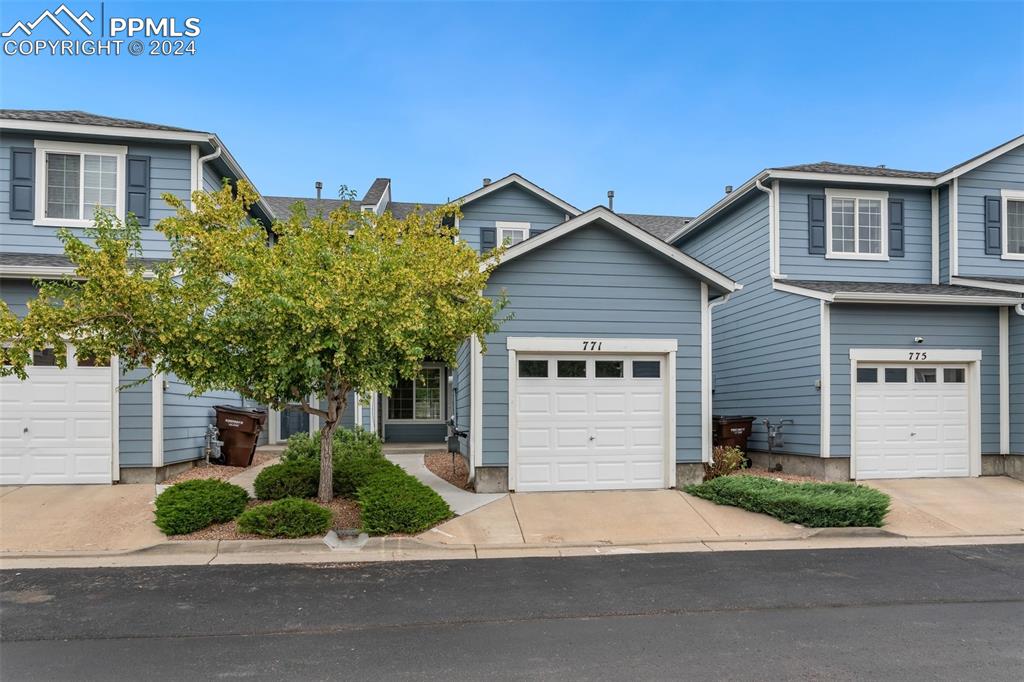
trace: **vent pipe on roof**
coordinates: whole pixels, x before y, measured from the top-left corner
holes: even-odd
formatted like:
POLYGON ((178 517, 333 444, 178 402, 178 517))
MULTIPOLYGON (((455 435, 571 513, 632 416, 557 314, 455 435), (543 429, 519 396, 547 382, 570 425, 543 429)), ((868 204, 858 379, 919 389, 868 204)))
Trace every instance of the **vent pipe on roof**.
POLYGON ((486 186, 490 185, 492 181, 491 178, 484 177, 482 181, 482 186, 486 187, 486 186))
POLYGON ((613 211, 613 205, 615 193, 614 190, 608 190, 607 194, 608 202, 608 209, 613 211))
POLYGON ((724 189, 726 195, 731 194, 733 191, 733 186, 731 185, 726 185, 724 189))
POLYGON ((315 181, 316 198, 318 202, 321 200, 321 196, 323 187, 323 183, 320 181, 315 181))

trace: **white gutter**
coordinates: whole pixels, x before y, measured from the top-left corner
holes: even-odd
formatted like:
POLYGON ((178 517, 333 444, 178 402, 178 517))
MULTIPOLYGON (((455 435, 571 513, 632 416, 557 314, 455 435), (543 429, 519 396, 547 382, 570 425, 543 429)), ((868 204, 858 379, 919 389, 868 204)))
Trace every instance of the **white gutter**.
POLYGON ((216 138, 212 138, 208 141, 214 146, 214 151, 210 154, 198 158, 197 163, 197 168, 199 188, 202 188, 204 176, 203 171, 205 164, 220 157, 223 151, 223 146, 219 144, 216 138))
POLYGON ((1024 316, 1024 303, 1020 303, 1013 307, 1016 314, 1020 316, 1024 316))
POLYGON ((778 246, 775 239, 776 221, 775 208, 776 200, 774 188, 778 185, 773 185, 772 189, 767 188, 762 184, 760 179, 756 179, 754 183, 755 187, 768 195, 769 233, 769 252, 770 276, 772 280, 781 279, 777 269, 777 260, 776 253, 778 246))

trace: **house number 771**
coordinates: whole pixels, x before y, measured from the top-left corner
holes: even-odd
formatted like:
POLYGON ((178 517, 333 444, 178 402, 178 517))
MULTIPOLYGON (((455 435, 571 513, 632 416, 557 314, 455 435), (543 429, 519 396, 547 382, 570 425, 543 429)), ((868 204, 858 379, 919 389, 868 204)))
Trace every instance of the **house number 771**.
POLYGON ((583 350, 601 350, 602 342, 596 341, 583 341, 583 350))

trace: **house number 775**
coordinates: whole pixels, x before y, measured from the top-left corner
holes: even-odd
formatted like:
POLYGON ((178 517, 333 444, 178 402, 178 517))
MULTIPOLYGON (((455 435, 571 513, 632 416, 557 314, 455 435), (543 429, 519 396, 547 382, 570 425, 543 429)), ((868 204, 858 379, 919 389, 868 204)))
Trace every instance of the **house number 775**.
POLYGON ((927 352, 909 352, 909 360, 927 360, 927 352))
POLYGON ((601 350, 602 342, 596 341, 583 341, 583 350, 601 350))

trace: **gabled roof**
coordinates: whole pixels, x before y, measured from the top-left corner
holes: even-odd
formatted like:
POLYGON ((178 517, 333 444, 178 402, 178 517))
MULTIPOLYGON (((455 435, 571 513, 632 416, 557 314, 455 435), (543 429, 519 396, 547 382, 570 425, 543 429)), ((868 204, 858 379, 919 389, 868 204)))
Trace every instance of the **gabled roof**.
MULTIPOLYGON (((363 206, 372 206, 376 204, 367 204, 358 200, 348 202, 338 199, 300 197, 278 196, 265 196, 264 198, 273 212, 273 218, 284 221, 290 214, 294 203, 301 203, 305 208, 307 215, 326 214, 343 206, 347 202, 353 211, 362 210, 363 206)), ((395 218, 403 219, 417 209, 426 212, 434 209, 442 204, 431 203, 399 202, 391 201, 386 206, 384 211, 390 211, 395 218)))
MULTIPOLYGON (((602 206, 596 206, 586 212, 508 248, 498 262, 498 267, 544 246, 565 236, 578 229, 597 223, 617 230, 631 240, 662 256, 680 268, 724 293, 729 293, 741 288, 740 284, 635 225, 623 217, 602 206)), ((481 269, 489 267, 496 262, 493 258, 481 264, 481 269)))
POLYGON ((727 209, 756 189, 758 184, 773 179, 802 180, 926 187, 937 187, 1024 144, 1024 134, 941 172, 896 170, 880 166, 864 166, 826 162, 767 168, 750 178, 734 191, 726 195, 690 222, 667 237, 666 241, 672 242, 698 229, 709 219, 727 209))
POLYGON ((119 118, 104 116, 77 110, 34 110, 0 109, 0 119, 37 122, 100 126, 133 129, 182 132, 203 133, 202 131, 119 118))
POLYGON ((504 177, 481 187, 455 200, 463 204, 467 204, 480 198, 510 185, 516 185, 538 196, 549 203, 560 208, 571 216, 579 216, 581 211, 567 202, 535 184, 516 173, 512 173, 504 177))
POLYGON ((692 217, 652 215, 648 214, 636 214, 618 213, 620 215, 641 228, 663 240, 692 221, 692 217))

